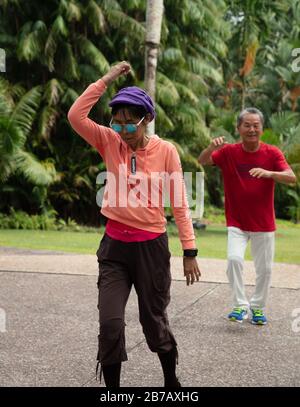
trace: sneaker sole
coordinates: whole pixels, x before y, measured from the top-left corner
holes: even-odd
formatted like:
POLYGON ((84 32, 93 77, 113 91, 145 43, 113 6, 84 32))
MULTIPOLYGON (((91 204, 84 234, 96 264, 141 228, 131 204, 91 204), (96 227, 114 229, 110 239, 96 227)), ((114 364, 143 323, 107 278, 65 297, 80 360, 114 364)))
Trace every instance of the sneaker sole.
POLYGON ((256 322, 255 321, 251 321, 252 324, 255 325, 262 326, 267 324, 267 322, 260 321, 256 322))
POLYGON ((236 322, 241 323, 248 318, 248 317, 247 313, 243 318, 242 320, 239 320, 233 317, 229 318, 227 317, 226 319, 232 322, 236 322))

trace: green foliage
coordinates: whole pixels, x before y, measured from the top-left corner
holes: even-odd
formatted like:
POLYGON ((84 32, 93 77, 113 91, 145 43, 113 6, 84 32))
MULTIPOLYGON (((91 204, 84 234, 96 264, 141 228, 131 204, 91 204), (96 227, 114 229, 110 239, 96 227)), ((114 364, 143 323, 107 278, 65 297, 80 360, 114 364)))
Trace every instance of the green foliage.
MULTIPOLYGON (((143 86, 144 68, 145 15, 147 2, 143 0, 65 0, 45 2, 30 0, 25 2, 4 0, 1 4, 0 23, 0 48, 7 50, 7 72, 0 77, 0 209, 7 212, 10 206, 31 212, 41 212, 53 207, 66 222, 68 218, 96 224, 100 214, 95 202, 96 187, 95 179, 102 166, 99 155, 70 130, 66 117, 69 107, 88 85, 101 77, 115 61, 129 60, 133 68, 132 75, 120 79, 110 86, 90 115, 96 122, 108 125, 110 118, 109 100, 119 87, 134 85, 143 86)), ((238 140, 235 129, 237 113, 245 106, 256 106, 266 114, 266 125, 263 140, 276 145, 283 150, 296 173, 300 176, 299 101, 297 94, 300 84, 299 75, 290 69, 292 48, 300 47, 300 28, 299 0, 264 1, 256 0, 164 0, 164 13, 157 71, 156 98, 156 129, 160 136, 173 142, 177 147, 185 170, 200 170, 195 158, 214 136, 225 135, 229 143, 238 140), (252 45, 256 52, 251 69, 246 76, 241 73, 252 45)), ((223 194, 219 172, 215 169, 206 169, 206 202, 222 207, 223 194)), ((279 186, 276 196, 276 209, 286 217, 295 217, 292 207, 297 206, 292 188, 279 186)))
POLYGON ((0 89, 2 85, 3 96, 0 100, 0 107, 5 115, 0 117, 0 152, 1 156, 0 169, 0 192, 3 183, 13 174, 18 174, 24 177, 29 181, 39 185, 48 185, 54 180, 55 174, 55 169, 51 162, 47 161, 42 162, 29 151, 26 151, 26 139, 32 130, 35 121, 37 116, 37 111, 41 102, 41 91, 39 86, 35 87, 26 93, 19 87, 15 93, 21 97, 17 103, 11 100, 11 95, 7 95, 9 91, 9 87, 5 81, 0 81, 0 89), (5 108, 3 107, 6 101, 8 102, 5 108))
POLYGON ((288 190, 287 193, 293 200, 292 204, 288 206, 289 215, 294 223, 300 223, 300 191, 298 187, 298 190, 288 190))
POLYGON ((66 221, 60 218, 57 218, 57 213, 53 210, 43 214, 37 215, 30 215, 23 211, 15 211, 12 207, 8 215, 0 212, 0 229, 4 229, 43 230, 51 230, 74 231, 78 232, 87 231, 96 231, 92 228, 80 227, 73 219, 69 218, 66 221))
POLYGON ((0 213, 0 229, 19 229, 42 230, 57 230, 56 219, 54 213, 43 215, 35 215, 31 216, 23 211, 15 211, 12 207, 10 213, 11 214, 7 215, 0 213))

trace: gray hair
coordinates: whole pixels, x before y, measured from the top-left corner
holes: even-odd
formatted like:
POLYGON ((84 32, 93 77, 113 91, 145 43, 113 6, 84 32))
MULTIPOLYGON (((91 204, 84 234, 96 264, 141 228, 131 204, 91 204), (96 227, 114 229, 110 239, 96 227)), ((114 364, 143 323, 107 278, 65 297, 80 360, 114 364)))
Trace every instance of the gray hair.
POLYGON ((264 116, 262 112, 258 109, 253 107, 249 107, 242 110, 239 115, 237 121, 237 126, 238 128, 241 124, 245 115, 248 114, 256 114, 259 116, 262 126, 264 125, 264 116))

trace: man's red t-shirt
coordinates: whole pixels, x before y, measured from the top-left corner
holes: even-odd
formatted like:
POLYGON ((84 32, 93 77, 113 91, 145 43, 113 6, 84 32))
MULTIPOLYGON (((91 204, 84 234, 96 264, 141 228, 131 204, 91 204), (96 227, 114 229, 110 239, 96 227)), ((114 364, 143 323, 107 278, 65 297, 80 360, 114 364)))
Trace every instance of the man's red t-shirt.
POLYGON ((242 148, 242 143, 228 144, 220 149, 213 152, 211 157, 214 163, 221 168, 223 176, 225 197, 225 211, 227 226, 234 226, 239 228, 244 231, 263 232, 275 231, 274 194, 274 180, 267 178, 257 178, 250 176, 249 171, 253 168, 261 168, 272 171, 283 171, 290 168, 286 161, 282 152, 276 147, 261 142, 259 149, 255 152, 247 152, 242 148))

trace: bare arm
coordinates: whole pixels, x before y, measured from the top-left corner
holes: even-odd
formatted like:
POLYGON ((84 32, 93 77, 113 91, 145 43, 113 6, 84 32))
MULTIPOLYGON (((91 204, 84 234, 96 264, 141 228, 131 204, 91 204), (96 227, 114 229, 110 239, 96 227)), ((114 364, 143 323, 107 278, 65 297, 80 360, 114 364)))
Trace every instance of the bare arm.
POLYGON ((260 168, 252 168, 249 172, 253 177, 260 178, 271 178, 276 182, 282 183, 285 184, 292 184, 296 183, 296 177, 294 173, 291 169, 289 169, 282 171, 270 171, 260 168))
POLYGON ((224 146, 224 145, 228 143, 226 142, 224 137, 220 137, 213 139, 211 143, 207 148, 202 151, 198 158, 198 162, 202 165, 213 165, 214 163, 211 157, 212 153, 217 150, 224 146))

